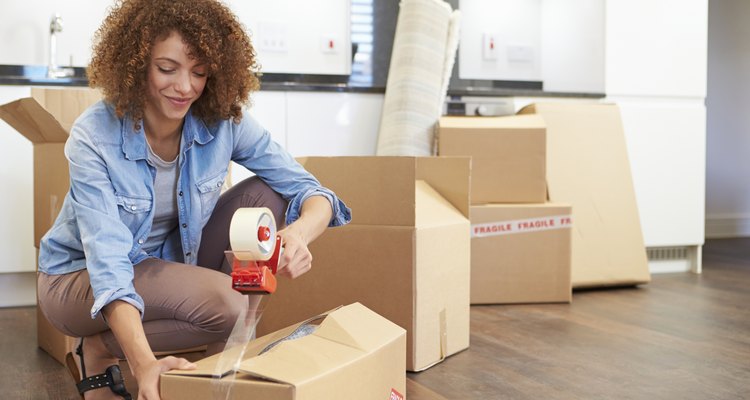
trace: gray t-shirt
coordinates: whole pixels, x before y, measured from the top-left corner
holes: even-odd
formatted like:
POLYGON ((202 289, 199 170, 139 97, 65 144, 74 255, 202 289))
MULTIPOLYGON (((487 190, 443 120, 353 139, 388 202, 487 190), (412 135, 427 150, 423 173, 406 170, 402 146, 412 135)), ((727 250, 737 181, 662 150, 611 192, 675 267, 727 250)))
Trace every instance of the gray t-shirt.
POLYGON ((165 161, 153 152, 149 144, 148 146, 148 162, 156 168, 156 173, 154 185, 155 204, 155 214, 152 227, 148 237, 143 246, 144 251, 150 254, 162 246, 168 234, 177 227, 178 222, 177 203, 178 157, 171 161, 165 161))

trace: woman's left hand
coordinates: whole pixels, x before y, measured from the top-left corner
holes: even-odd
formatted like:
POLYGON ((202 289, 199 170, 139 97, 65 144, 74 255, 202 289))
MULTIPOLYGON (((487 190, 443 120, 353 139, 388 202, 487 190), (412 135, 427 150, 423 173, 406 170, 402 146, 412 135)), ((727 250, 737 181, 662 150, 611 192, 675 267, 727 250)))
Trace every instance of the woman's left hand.
POLYGON ((307 272, 311 269, 312 255, 307 246, 307 241, 303 238, 301 234, 294 229, 294 224, 276 233, 281 237, 284 247, 280 258, 277 272, 280 274, 290 278, 296 278, 307 272))

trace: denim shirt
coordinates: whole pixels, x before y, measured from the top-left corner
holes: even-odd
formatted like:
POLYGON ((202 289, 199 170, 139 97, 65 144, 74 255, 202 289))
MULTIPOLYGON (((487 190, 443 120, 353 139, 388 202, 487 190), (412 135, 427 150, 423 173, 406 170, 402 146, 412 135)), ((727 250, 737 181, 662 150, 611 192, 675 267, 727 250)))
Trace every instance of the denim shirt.
POLYGON ((212 213, 227 175, 230 159, 252 171, 289 202, 285 223, 290 224, 299 218, 302 204, 309 196, 322 195, 332 204, 333 216, 329 226, 340 226, 351 220, 350 209, 331 191, 324 187, 273 140, 268 132, 245 112, 239 124, 227 119, 210 126, 189 112, 184 121, 178 167, 179 173, 177 202, 179 225, 156 254, 147 254, 142 248, 151 230, 154 214, 154 187, 155 169, 147 163, 147 145, 143 128, 136 130, 130 117, 118 118, 111 106, 101 101, 85 111, 74 124, 65 146, 70 172, 70 187, 55 223, 40 242, 39 272, 55 275, 69 273, 87 268, 95 300, 90 317, 95 318, 104 306, 115 300, 125 301, 133 305, 144 315, 143 299, 136 293, 133 282, 134 265, 151 256, 195 265, 201 240, 202 230, 212 213))

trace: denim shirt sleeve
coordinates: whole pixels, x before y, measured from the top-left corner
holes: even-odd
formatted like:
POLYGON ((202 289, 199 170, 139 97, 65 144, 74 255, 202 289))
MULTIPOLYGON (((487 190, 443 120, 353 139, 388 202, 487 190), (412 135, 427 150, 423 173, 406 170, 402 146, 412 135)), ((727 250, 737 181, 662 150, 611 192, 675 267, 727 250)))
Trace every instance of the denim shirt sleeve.
POLYGON ((126 225, 120 220, 118 207, 113 186, 109 178, 106 164, 96 144, 90 135, 78 125, 74 125, 65 147, 65 155, 69 162, 71 184, 69 198, 72 204, 86 260, 86 264, 94 296, 94 304, 91 310, 92 319, 97 317, 103 307, 115 300, 125 301, 136 307, 142 316, 144 310, 143 299, 136 293, 133 283, 133 266, 128 255, 132 247, 133 235, 126 225))
POLYGON ((286 214, 286 222, 288 226, 299 218, 302 205, 309 197, 318 195, 327 198, 332 207, 333 215, 328 227, 343 226, 351 221, 351 210, 330 189, 323 187, 317 179, 308 172, 282 147, 273 141, 269 132, 246 112, 239 124, 233 124, 234 134, 234 147, 232 159, 250 170, 261 178, 274 190, 289 202, 286 214))

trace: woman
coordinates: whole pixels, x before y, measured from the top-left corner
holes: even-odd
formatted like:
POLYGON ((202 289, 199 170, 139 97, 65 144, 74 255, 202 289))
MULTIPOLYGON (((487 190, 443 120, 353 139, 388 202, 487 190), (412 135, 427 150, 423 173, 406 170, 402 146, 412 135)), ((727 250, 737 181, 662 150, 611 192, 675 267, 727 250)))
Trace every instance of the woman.
POLYGON ((172 357, 157 359, 152 351, 170 351, 208 344, 210 353, 221 350, 247 300, 231 288, 230 279, 222 265, 228 244, 229 221, 237 207, 268 206, 276 216, 285 247, 278 272, 294 278, 310 270, 312 257, 306 246, 328 227, 346 224, 350 219, 350 210, 270 139, 270 134, 241 109, 251 91, 258 88, 254 50, 240 23, 227 7, 214 0, 120 0, 97 32, 92 61, 88 71, 91 86, 100 88, 105 99, 83 113, 72 128, 64 150, 70 166, 71 186, 57 221, 41 241, 38 286, 40 308, 53 325, 67 335, 83 338, 79 347, 82 378, 78 391, 87 398, 128 398, 116 367, 118 359, 126 357, 139 386, 139 399, 159 399, 158 376, 166 370, 195 368, 186 359, 172 357), (256 174, 219 196, 231 160, 246 167, 256 174))

